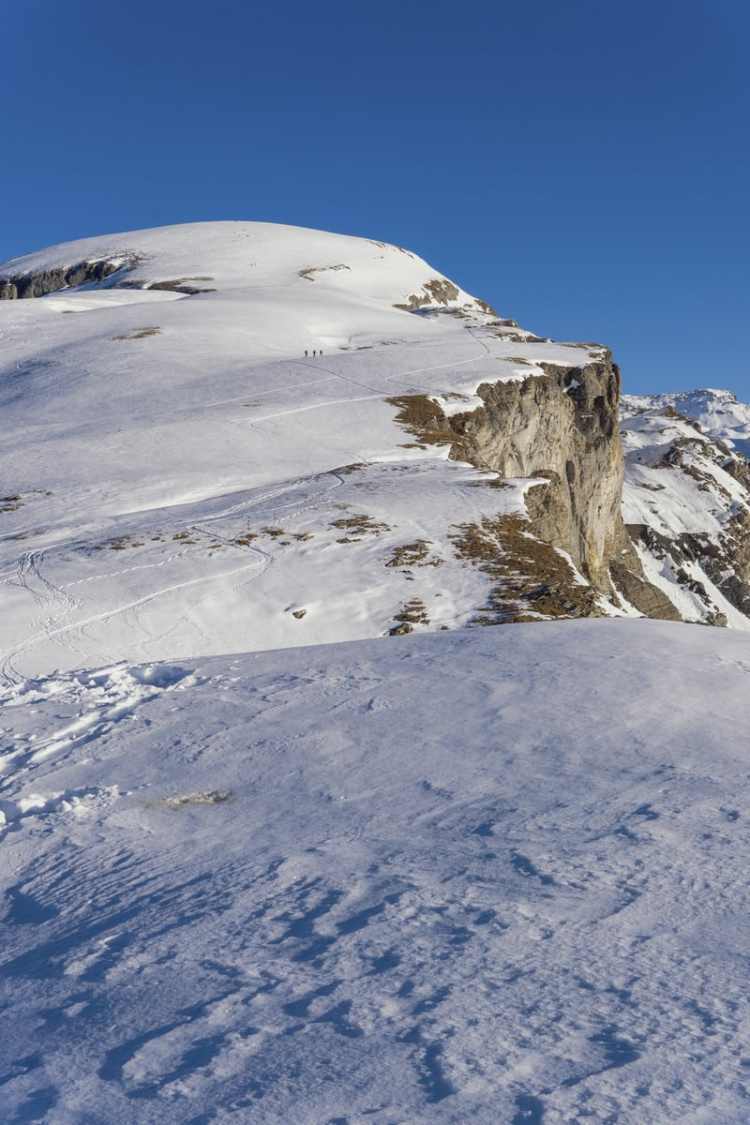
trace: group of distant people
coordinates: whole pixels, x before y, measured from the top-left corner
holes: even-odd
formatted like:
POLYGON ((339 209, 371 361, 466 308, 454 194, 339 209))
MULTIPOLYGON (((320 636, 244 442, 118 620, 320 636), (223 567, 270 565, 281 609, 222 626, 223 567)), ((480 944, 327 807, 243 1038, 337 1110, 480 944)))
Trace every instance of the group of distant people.
MULTIPOLYGON (((313 358, 319 357, 323 355, 322 349, 314 349, 311 354, 313 358)), ((305 349, 304 354, 305 358, 309 357, 309 353, 308 349, 305 349)))

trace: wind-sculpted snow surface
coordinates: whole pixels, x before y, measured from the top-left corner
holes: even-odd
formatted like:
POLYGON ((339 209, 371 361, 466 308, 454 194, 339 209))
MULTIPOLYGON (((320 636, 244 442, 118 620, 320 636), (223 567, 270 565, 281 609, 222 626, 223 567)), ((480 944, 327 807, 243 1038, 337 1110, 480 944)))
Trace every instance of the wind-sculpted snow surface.
POLYGON ((58 674, 6 688, 3 711, 1 988, 0 1101, 2 1121, 122 1125, 228 1122, 316 1125, 464 1122, 738 1125, 750 1118, 750 1027, 746 1015, 750 955, 747 708, 750 642, 743 634, 663 623, 602 621, 522 625, 289 651, 58 674))

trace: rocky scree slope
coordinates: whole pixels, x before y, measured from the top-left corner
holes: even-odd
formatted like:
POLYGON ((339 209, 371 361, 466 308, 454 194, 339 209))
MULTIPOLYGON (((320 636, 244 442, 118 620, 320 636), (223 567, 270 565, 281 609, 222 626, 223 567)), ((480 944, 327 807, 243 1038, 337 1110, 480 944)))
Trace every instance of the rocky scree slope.
POLYGON ((625 521, 646 574, 669 598, 685 620, 747 628, 750 616, 750 464, 744 454, 750 429, 750 407, 738 402, 730 392, 709 389, 689 393, 659 396, 625 396, 622 429, 626 455, 625 521))
POLYGON ((0 504, 0 580, 5 626, 0 674, 7 680, 116 659, 139 660, 285 647, 508 621, 605 615, 684 616, 632 546, 619 511, 623 466, 618 421, 619 374, 606 347, 551 342, 504 318, 407 250, 375 241, 264 223, 191 224, 81 240, 0 265, 5 295, 17 298, 0 304, 0 398, 9 433, 0 461, 5 488, 0 504))

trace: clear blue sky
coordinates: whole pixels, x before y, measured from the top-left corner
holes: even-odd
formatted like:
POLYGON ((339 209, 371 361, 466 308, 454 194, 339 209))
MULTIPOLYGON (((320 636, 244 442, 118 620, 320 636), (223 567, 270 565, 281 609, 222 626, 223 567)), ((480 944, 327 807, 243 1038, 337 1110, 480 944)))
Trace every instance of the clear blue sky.
POLYGON ((547 335, 609 342, 622 363, 627 389, 641 391, 716 384, 750 396, 750 366, 747 355, 750 165, 748 151, 750 6, 746 0, 570 0, 493 0, 489 3, 331 0, 263 4, 230 0, 20 0, 2 5, 3 75, 0 116, 0 258, 85 235, 199 219, 264 219, 365 235, 406 245, 508 315, 547 335))

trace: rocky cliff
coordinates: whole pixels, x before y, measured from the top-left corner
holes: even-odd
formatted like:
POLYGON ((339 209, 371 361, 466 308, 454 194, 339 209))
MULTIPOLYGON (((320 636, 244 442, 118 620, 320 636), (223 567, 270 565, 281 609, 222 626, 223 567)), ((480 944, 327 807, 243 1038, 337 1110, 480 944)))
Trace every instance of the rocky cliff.
POLYGON ((649 617, 678 620, 681 616, 667 596, 646 577, 622 518, 624 463, 619 427, 620 373, 608 350, 600 348, 593 361, 576 366, 540 363, 544 375, 481 384, 476 392, 482 404, 469 412, 445 414, 434 403, 431 410, 414 400, 399 400, 402 421, 412 422, 412 431, 423 441, 450 441, 452 457, 495 472, 508 484, 524 478, 532 482, 525 492, 525 519, 513 515, 467 529, 467 543, 483 557, 490 573, 505 580, 493 587, 492 606, 484 608, 483 623, 528 618, 529 609, 537 616, 589 616, 628 606, 649 617), (489 564, 493 540, 496 548, 494 565, 489 564))
POLYGON ((571 368, 541 364, 546 374, 519 381, 481 385, 477 392, 484 404, 473 412, 455 417, 451 422, 462 438, 456 455, 469 457, 475 465, 492 469, 505 478, 542 478, 547 482, 528 491, 529 514, 540 537, 566 551, 586 579, 601 592, 610 593, 609 565, 625 543, 620 507, 624 464, 618 431, 619 371, 608 355, 599 361, 571 368))
POLYGON ((122 259, 110 260, 105 259, 96 261, 81 261, 72 265, 17 272, 11 271, 0 273, 0 300, 27 299, 41 297, 62 289, 100 283, 123 268, 125 264, 122 259))

